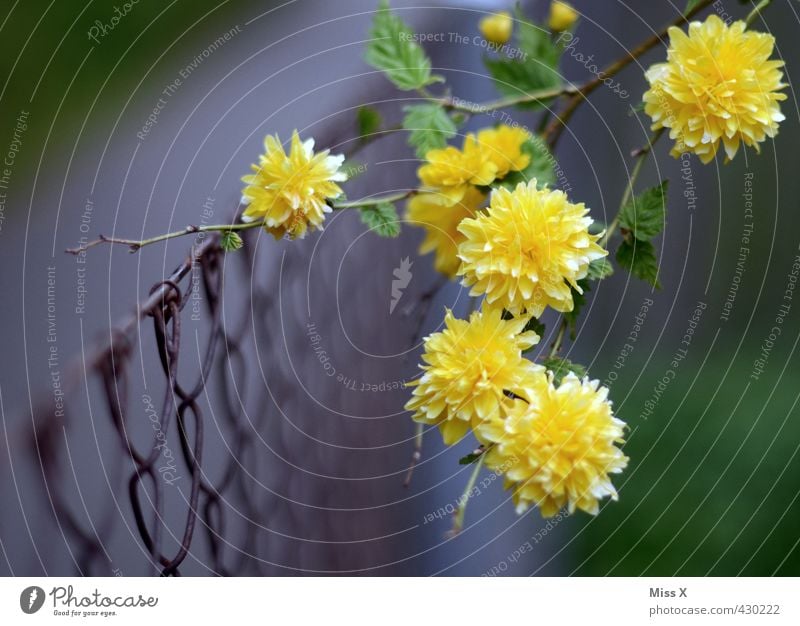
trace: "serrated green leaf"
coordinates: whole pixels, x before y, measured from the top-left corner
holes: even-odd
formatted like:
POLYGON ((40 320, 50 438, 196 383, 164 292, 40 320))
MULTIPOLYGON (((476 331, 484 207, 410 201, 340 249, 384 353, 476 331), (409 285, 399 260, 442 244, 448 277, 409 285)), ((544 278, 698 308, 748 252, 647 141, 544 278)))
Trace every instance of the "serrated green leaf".
POLYGON ((443 79, 431 74, 431 62, 420 45, 413 39, 413 31, 398 17, 391 13, 387 0, 382 0, 374 17, 370 34, 371 39, 367 46, 365 59, 372 66, 385 72, 387 78, 402 90, 415 90, 443 79))
POLYGON ((554 170, 555 159, 550 152, 546 144, 540 137, 536 136, 524 142, 521 148, 523 152, 531 156, 529 165, 523 170, 518 172, 511 172, 501 180, 496 182, 493 186, 500 186, 513 190, 520 183, 526 183, 535 178, 539 187, 545 185, 553 185, 556 181, 554 170))
POLYGON ((632 275, 645 281, 655 287, 660 289, 661 285, 658 279, 658 261, 656 251, 654 245, 650 242, 633 239, 631 242, 626 239, 620 244, 616 254, 616 258, 621 267, 629 271, 632 275))
POLYGON ((553 372, 555 385, 560 385, 564 377, 571 372, 581 379, 586 375, 587 371, 585 367, 579 364, 574 363, 568 359, 560 357, 554 356, 545 358, 541 364, 548 370, 553 372))
POLYGON ((220 241, 220 245, 223 250, 227 252, 235 251, 239 249, 243 246, 243 241, 240 235, 233 231, 227 231, 222 234, 220 241))
POLYGON ((415 150, 418 157, 424 159, 428 151, 432 149, 443 148, 446 144, 448 139, 456 135, 457 127, 441 105, 433 103, 411 105, 404 107, 405 115, 403 121, 403 129, 410 131, 408 142, 415 150))
POLYGON ((398 215, 394 204, 387 202, 383 202, 376 205, 363 208, 360 211, 361 221, 380 236, 384 237, 393 238, 398 236, 400 232, 400 224, 398 215))
MULTIPOLYGON (((531 23, 517 9, 516 16, 516 40, 517 46, 522 54, 522 58, 484 58, 484 63, 494 79, 497 89, 503 94, 510 97, 520 96, 524 93, 557 87, 561 84, 561 78, 557 69, 560 53, 554 44, 548 31, 531 23)), ((533 101, 520 106, 535 108, 542 106, 542 102, 533 101)))
POLYGON ((533 331, 541 337, 544 333, 545 329, 545 325, 536 318, 532 316, 528 321, 525 326, 521 332, 533 331))
POLYGON ((372 134, 380 128, 382 123, 382 118, 380 114, 375 108, 368 106, 362 106, 358 108, 356 116, 359 136, 362 138, 367 137, 372 134))
POLYGON ((663 230, 665 213, 666 195, 669 182, 665 180, 662 184, 646 190, 638 196, 630 199, 622 209, 620 215, 620 225, 631 232, 635 238, 641 241, 649 241, 663 230))
POLYGON ((601 280, 612 275, 614 271, 612 265, 606 257, 601 259, 597 259, 590 262, 587 274, 587 278, 591 280, 601 280))

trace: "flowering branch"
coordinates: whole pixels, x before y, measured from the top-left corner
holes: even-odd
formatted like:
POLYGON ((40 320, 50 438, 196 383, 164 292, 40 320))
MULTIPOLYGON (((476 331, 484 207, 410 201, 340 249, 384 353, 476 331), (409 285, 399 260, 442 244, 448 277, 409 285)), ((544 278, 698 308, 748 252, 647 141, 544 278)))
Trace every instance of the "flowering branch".
POLYGON ((632 62, 663 41, 671 27, 680 25, 689 20, 711 4, 715 0, 701 0, 698 4, 684 15, 680 16, 660 32, 647 39, 628 54, 610 65, 577 91, 561 114, 557 116, 546 130, 545 135, 548 139, 551 146, 555 144, 562 131, 576 110, 584 100, 608 78, 613 77, 632 62))

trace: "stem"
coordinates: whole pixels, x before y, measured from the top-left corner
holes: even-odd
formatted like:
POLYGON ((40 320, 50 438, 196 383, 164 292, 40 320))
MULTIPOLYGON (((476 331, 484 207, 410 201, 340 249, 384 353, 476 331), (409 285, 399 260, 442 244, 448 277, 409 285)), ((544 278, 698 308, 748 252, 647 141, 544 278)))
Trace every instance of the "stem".
POLYGON ((449 536, 454 536, 460 533, 463 528, 465 514, 467 505, 470 497, 469 495, 473 488, 482 467, 484 459, 488 451, 488 447, 480 455, 478 459, 474 464, 475 466, 471 474, 468 482, 460 499, 458 509, 453 518, 453 525, 449 536))
POLYGON ((572 95, 578 92, 579 88, 572 86, 562 86, 554 88, 550 88, 527 93, 512 97, 498 99, 484 103, 470 103, 454 98, 433 98, 447 110, 454 110, 470 114, 478 114, 515 106, 520 104, 551 99, 564 95, 572 95))
POLYGON ((391 203, 400 201, 410 197, 416 194, 418 190, 414 189, 403 192, 400 192, 383 196, 366 198, 354 201, 335 203, 333 206, 333 210, 357 208, 363 208, 373 206, 387 202, 391 203))
POLYGON ((605 248, 610 238, 617 229, 621 216, 622 210, 632 197, 635 183, 638 178, 647 157, 652 150, 653 146, 663 133, 665 129, 661 128, 654 133, 647 145, 641 148, 635 152, 637 159, 619 205, 619 209, 614 217, 607 227, 605 233, 598 242, 601 247, 605 248))
POLYGON ((660 32, 644 41, 626 56, 609 65, 595 77, 578 90, 560 116, 557 116, 545 132, 545 136, 549 138, 551 148, 556 143, 563 129, 581 103, 598 87, 602 84, 604 80, 615 75, 635 60, 663 41, 667 34, 670 27, 680 25, 689 20, 712 3, 715 0, 701 0, 693 9, 675 20, 660 32))
POLYGON ((555 356, 561 349, 568 325, 567 319, 562 316, 561 321, 558 332, 554 341, 552 345, 548 356, 551 357, 555 356))
POLYGON ((412 457, 403 485, 406 489, 410 485, 414 470, 422 455, 422 450, 424 431, 424 423, 417 423, 416 426, 414 450, 412 457))
POLYGON ((751 11, 745 19, 745 23, 747 27, 751 26, 754 20, 759 16, 760 12, 768 6, 771 2, 771 0, 761 0, 751 11))

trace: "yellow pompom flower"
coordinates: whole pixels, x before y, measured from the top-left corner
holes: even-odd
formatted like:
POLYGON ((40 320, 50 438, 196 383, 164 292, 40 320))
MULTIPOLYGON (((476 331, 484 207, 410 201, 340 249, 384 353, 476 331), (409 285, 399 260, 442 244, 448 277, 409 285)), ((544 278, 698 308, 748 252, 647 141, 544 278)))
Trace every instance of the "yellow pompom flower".
POLYGON ((782 81, 782 61, 770 60, 775 40, 770 34, 747 31, 745 23, 738 21, 729 26, 716 15, 711 15, 703 22, 696 21, 689 24, 688 35, 675 26, 669 29, 670 43, 667 62, 653 65, 645 74, 651 88, 644 94, 645 112, 653 119, 652 129, 670 128, 670 138, 676 141, 671 153, 677 158, 684 152, 694 152, 704 164, 712 161, 721 143, 729 160, 734 157, 741 142, 758 150, 758 143, 777 134, 779 122, 785 119, 780 110, 779 101, 786 99, 786 95, 778 92, 786 86, 782 81))
POLYGON ((499 46, 507 43, 511 36, 513 28, 513 22, 512 17, 508 11, 502 11, 487 16, 480 20, 479 25, 479 30, 485 39, 499 46))
POLYGON ((533 331, 523 331, 528 319, 522 318, 503 320, 499 311, 473 312, 468 321, 457 319, 447 310, 444 329, 425 338, 422 370, 424 375, 408 385, 415 387, 412 397, 405 406, 406 410, 412 411, 414 420, 431 425, 438 425, 445 443, 449 445, 456 442, 480 422, 500 415, 502 403, 508 399, 504 392, 510 391, 522 397, 528 397, 526 389, 535 374, 544 371, 542 367, 524 358, 521 353, 539 342, 539 336, 533 331))
POLYGON ((277 135, 265 137, 265 152, 260 156, 259 163, 251 166, 253 174, 242 177, 244 184, 242 200, 247 206, 241 220, 247 222, 263 218, 265 227, 278 239, 287 233, 293 238, 304 236, 308 228, 321 229, 326 214, 332 210, 326 201, 339 197, 343 191, 336 182, 346 181, 347 175, 339 170, 344 160, 344 155, 330 155, 328 150, 314 154, 314 139, 301 141, 296 129, 292 136, 290 151, 286 153, 277 135))
POLYGON ((557 32, 565 31, 572 27, 579 15, 572 6, 566 2, 555 0, 551 4, 548 25, 551 30, 557 32))
POLYGON ((599 386, 599 381, 580 380, 570 372, 556 388, 550 375, 538 374, 529 402, 515 399, 509 403, 505 416, 494 416, 478 425, 476 431, 480 438, 492 444, 486 454, 485 464, 492 470, 505 473, 506 488, 513 489, 513 499, 520 514, 532 506, 538 506, 543 517, 552 517, 565 505, 571 514, 577 508, 594 515, 598 513, 600 499, 607 496, 617 500, 617 493, 608 474, 620 473, 627 465, 628 459, 615 444, 621 444, 625 423, 613 416, 607 388, 599 386))
POLYGON ((454 278, 460 263, 457 253, 457 246, 464 239, 464 235, 458 231, 457 227, 463 219, 475 216, 477 210, 483 206, 487 196, 475 187, 469 186, 461 200, 450 206, 443 205, 440 197, 435 193, 420 193, 409 200, 407 217, 411 222, 424 228, 425 236, 420 248, 420 254, 435 253, 434 268, 449 278, 454 278))
POLYGON ((498 188, 492 192, 489 209, 473 219, 464 219, 458 227, 465 239, 459 246, 458 255, 462 262, 458 271, 464 285, 471 288, 470 295, 485 295, 484 307, 509 310, 514 316, 523 313, 539 317, 547 305, 562 313, 573 310, 571 287, 582 293, 577 281, 585 277, 591 261, 607 256, 607 252, 596 243, 602 234, 591 235, 588 230, 592 222, 583 203, 571 204, 562 190, 537 189, 537 181, 533 179, 527 183, 519 183, 514 191, 498 188))
POLYGON ((495 178, 502 178, 512 171, 520 171, 526 168, 530 162, 530 156, 522 151, 523 144, 532 137, 524 128, 499 125, 495 128, 488 128, 478 132, 477 139, 484 158, 496 167, 495 178))
POLYGON ((486 186, 495 180, 497 171, 495 163, 487 158, 474 134, 468 134, 465 138, 462 150, 452 146, 430 150, 426 155, 426 163, 419 168, 418 175, 424 186, 430 189, 438 191, 443 204, 453 204, 461 200, 470 185, 486 186))

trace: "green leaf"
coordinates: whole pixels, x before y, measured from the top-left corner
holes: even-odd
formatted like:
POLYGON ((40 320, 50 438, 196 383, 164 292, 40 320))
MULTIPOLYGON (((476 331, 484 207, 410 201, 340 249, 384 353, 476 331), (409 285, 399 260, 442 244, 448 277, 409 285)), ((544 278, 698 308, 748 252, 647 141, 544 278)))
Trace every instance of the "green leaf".
POLYGON ((666 195, 669 182, 665 180, 661 185, 648 189, 638 196, 631 199, 622 209, 620 215, 620 225, 631 232, 635 238, 644 241, 649 241, 663 230, 665 214, 666 195))
POLYGON ((616 258, 621 267, 625 268, 634 276, 647 282, 656 288, 662 288, 658 278, 658 261, 654 245, 650 242, 633 239, 632 242, 624 239, 617 251, 616 258))
POLYGON ((420 45, 415 41, 413 31, 399 18, 390 12, 387 0, 382 0, 374 17, 370 34, 371 39, 368 44, 365 59, 372 66, 385 72, 389 80, 402 90, 412 90, 419 89, 429 84, 443 80, 442 78, 431 74, 431 62, 420 45))
POLYGON ((697 6, 701 0, 688 0, 686 7, 684 11, 684 15, 686 15, 687 14, 697 6))
POLYGON ((403 121, 403 129, 410 131, 408 142, 415 149, 417 156, 424 159, 429 150, 444 147, 448 139, 456 134, 457 128, 442 106, 434 103, 412 105, 404 107, 405 115, 403 121))
POLYGON ((543 366, 554 374, 554 381, 556 385, 560 385, 564 377, 571 372, 581 379, 586 375, 587 371, 585 367, 579 364, 574 363, 567 359, 561 357, 553 356, 545 358, 542 362, 543 366))
MULTIPOLYGON (((553 43, 549 31, 530 23, 518 9, 516 15, 516 39, 517 47, 521 53, 521 58, 484 58, 484 63, 494 79, 497 90, 508 97, 517 97, 527 93, 560 86, 561 82, 558 67, 560 52, 553 43)), ((542 106, 541 102, 533 101, 520 106, 535 108, 542 106)))
POLYGON ((394 205, 389 202, 383 202, 376 205, 363 208, 360 211, 361 221, 380 236, 383 237, 393 238, 398 236, 400 232, 400 224, 398 215, 394 205))
POLYGON ((591 280, 601 280, 612 275, 614 271, 612 265, 607 258, 602 258, 591 261, 588 269, 587 278, 591 280))
POLYGON ((224 251, 229 252, 239 250, 243 245, 243 241, 240 235, 233 231, 227 231, 222 234, 220 241, 220 245, 224 251))
POLYGON ((367 137, 377 131, 381 126, 382 122, 382 118, 380 114, 375 108, 368 106, 360 106, 356 114, 359 136, 362 138, 367 137))
POLYGON ((541 322, 535 317, 531 317, 528 321, 525 326, 521 332, 533 331, 541 337, 544 333, 545 329, 545 324, 541 322))
POLYGON ((573 303, 573 307, 572 311, 564 312, 563 316, 566 322, 570 332, 570 338, 574 340, 576 335, 576 331, 578 318, 582 309, 586 303, 586 295, 591 289, 589 279, 585 278, 576 282, 582 290, 582 293, 571 287, 573 303))
POLYGON ((467 465, 472 464, 479 460, 485 451, 481 448, 470 453, 459 459, 459 465, 467 465))
POLYGON ((555 158, 550 152, 545 142, 538 136, 534 136, 522 144, 522 152, 531 156, 529 165, 523 170, 518 172, 511 172, 500 181, 496 181, 493 186, 500 186, 513 190, 521 182, 526 183, 535 178, 538 186, 553 185, 556 181, 554 170, 555 158))

